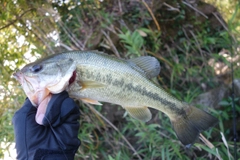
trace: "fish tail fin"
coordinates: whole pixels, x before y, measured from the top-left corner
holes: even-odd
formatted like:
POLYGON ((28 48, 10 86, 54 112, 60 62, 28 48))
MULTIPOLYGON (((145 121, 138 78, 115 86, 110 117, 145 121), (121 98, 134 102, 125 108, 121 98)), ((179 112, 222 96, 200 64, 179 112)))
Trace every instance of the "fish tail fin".
POLYGON ((198 138, 201 131, 204 131, 217 124, 218 120, 218 119, 204 111, 192 106, 189 106, 184 116, 180 116, 175 119, 171 119, 172 124, 176 134, 178 138, 185 146, 190 147, 196 140, 198 138))

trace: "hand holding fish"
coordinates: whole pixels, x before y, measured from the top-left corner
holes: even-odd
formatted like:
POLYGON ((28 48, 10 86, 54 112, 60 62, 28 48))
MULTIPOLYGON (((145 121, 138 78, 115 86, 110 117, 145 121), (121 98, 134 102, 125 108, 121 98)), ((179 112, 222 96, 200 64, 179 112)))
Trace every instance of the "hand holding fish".
POLYGON ((49 100, 46 107, 44 107, 48 109, 44 113, 44 117, 42 117, 41 125, 37 124, 35 120, 36 115, 40 110, 31 104, 33 103, 27 98, 25 102, 21 108, 16 112, 13 118, 13 124, 14 128, 16 145, 17 155, 17 159, 23 160, 28 159, 28 160, 45 159, 56 159, 60 160, 67 159, 74 159, 74 156, 80 144, 78 137, 79 121, 80 115, 79 108, 71 98, 70 99, 66 91, 61 92, 61 93, 48 96, 49 100))
POLYGON ((51 98, 51 94, 48 89, 47 89, 44 87, 40 87, 39 83, 37 82, 35 78, 30 77, 28 78, 23 77, 20 72, 18 72, 13 74, 16 78, 17 76, 19 81, 22 86, 25 93, 29 100, 31 101, 32 105, 38 108, 36 115, 36 121, 37 123, 42 125, 42 121, 44 117, 48 103, 49 102, 51 98), (28 83, 28 81, 31 81, 31 83, 28 83))
MULTIPOLYGON (((201 131, 206 130, 215 125, 218 121, 215 117, 195 107, 180 101, 170 95, 161 88, 151 81, 151 79, 157 76, 160 70, 160 64, 156 58, 148 56, 139 57, 128 60, 119 59, 96 51, 73 51, 49 56, 27 65, 14 75, 22 75, 20 76, 15 76, 22 85, 25 92, 36 86, 39 89, 43 88, 53 94, 66 90, 71 98, 77 99, 87 103, 96 104, 100 105, 100 102, 107 102, 120 105, 133 117, 144 122, 146 122, 150 120, 152 116, 148 107, 156 109, 166 114, 170 119, 177 136, 184 145, 192 145, 198 137, 201 131)), ((40 93, 44 96, 47 92, 40 93)))

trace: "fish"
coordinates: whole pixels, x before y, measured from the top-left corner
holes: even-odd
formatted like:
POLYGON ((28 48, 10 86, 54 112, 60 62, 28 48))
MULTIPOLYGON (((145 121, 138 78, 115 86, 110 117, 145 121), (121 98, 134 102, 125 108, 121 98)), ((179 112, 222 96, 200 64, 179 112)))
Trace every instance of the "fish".
MULTIPOLYGON (((188 146, 195 143, 201 132, 209 129, 218 123, 218 119, 210 114, 198 108, 177 99, 165 91, 158 85, 151 80, 160 74, 160 63, 155 57, 149 56, 145 56, 129 59, 122 59, 97 51, 72 51, 62 53, 54 54, 38 60, 25 66, 20 70, 12 74, 20 83, 23 89, 32 102, 41 109, 41 116, 44 116, 44 112, 48 101, 51 94, 56 94, 66 90, 71 98, 95 105, 101 105, 102 101, 122 106, 130 116, 143 122, 147 122, 153 117, 149 108, 152 108, 164 113, 169 117, 173 128, 178 138, 183 145, 188 146), (46 101, 40 108, 41 101, 46 101), (39 105, 37 99, 41 99, 39 105), (39 96, 43 98, 37 98, 39 96)), ((41 118, 37 117, 39 125, 41 123, 41 118)))

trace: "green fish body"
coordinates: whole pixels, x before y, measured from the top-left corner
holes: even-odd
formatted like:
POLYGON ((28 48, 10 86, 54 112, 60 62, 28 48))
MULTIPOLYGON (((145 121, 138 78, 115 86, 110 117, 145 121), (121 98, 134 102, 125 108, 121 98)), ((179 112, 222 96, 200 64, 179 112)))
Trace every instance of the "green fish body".
POLYGON ((194 143, 200 132, 206 130, 217 123, 217 119, 209 114, 195 107, 189 105, 176 99, 150 80, 159 74, 160 70, 160 64, 154 57, 146 56, 135 58, 128 60, 121 59, 95 51, 74 51, 72 52, 62 53, 50 56, 28 65, 19 71, 25 77, 29 76, 34 77, 40 82, 45 81, 46 82, 40 86, 47 86, 47 87, 51 93, 57 93, 63 90, 67 90, 71 98, 80 99, 85 103, 100 104, 100 102, 107 102, 120 105, 133 117, 142 121, 146 122, 150 120, 152 116, 148 107, 156 109, 166 114, 170 119, 178 138, 185 146, 194 143), (37 73, 29 73, 30 67, 41 68, 37 73), (57 77, 57 83, 53 82, 53 76, 57 77), (63 83, 60 78, 65 79, 63 83), (55 66, 51 64, 55 62, 55 66), (49 84, 55 84, 50 86, 49 84))

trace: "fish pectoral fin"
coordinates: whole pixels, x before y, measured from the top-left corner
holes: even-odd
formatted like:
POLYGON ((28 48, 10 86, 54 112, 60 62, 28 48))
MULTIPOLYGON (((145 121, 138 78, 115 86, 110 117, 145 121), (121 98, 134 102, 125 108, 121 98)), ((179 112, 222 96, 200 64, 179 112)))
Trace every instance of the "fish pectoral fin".
POLYGON ((78 82, 81 87, 81 91, 82 90, 90 88, 99 88, 107 86, 99 82, 93 81, 81 81, 79 82, 78 82))
POLYGON ((142 70, 143 70, 146 76, 150 79, 151 79, 158 76, 160 72, 160 67, 161 69, 159 61, 155 58, 150 56, 141 56, 143 57, 139 57, 128 60, 131 63, 132 62, 138 67, 142 70))
POLYGON ((80 98, 82 102, 83 100, 84 103, 88 103, 96 105, 103 105, 101 103, 96 100, 91 99, 87 98, 80 98))
POLYGON ((152 117, 152 115, 150 111, 147 107, 143 106, 145 107, 128 107, 124 106, 123 108, 125 108, 128 113, 133 117, 144 122, 145 122, 149 121, 152 117))

